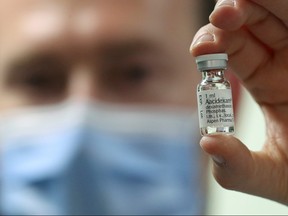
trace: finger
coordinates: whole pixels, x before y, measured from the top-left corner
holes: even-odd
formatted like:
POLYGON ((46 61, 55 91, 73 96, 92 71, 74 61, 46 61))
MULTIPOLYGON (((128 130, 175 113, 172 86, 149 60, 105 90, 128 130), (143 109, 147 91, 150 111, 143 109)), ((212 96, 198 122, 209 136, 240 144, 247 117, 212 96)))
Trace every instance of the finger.
MULTIPOLYGON (((210 16, 210 22, 217 27, 226 30, 236 30, 244 26, 257 38, 264 44, 274 50, 279 50, 288 45, 288 30, 286 25, 277 17, 269 11, 261 6, 253 2, 246 0, 240 1, 226 0, 222 0, 217 3, 214 10, 210 16)), ((286 0, 286 10, 288 10, 288 5, 286 0)))
POLYGON ((193 40, 190 50, 192 55, 196 56, 204 54, 213 53, 226 52, 229 56, 229 65, 233 69, 237 76, 245 82, 256 73, 260 69, 262 65, 266 64, 270 56, 269 52, 254 38, 246 31, 242 29, 235 31, 224 31, 220 29, 215 27, 211 24, 208 24, 200 29, 196 34, 193 40))
POLYGON ((213 168, 213 174, 218 183, 223 187, 227 189, 239 190, 244 189, 244 183, 247 183, 247 179, 251 179, 254 173, 254 163, 253 158, 250 152, 242 143, 231 136, 212 135, 214 136, 206 136, 201 139, 200 144, 203 150, 210 155, 211 155, 214 163, 213 168))
POLYGON ((274 161, 264 153, 260 152, 250 152, 246 146, 233 136, 225 135, 214 135, 201 138, 200 144, 203 150, 213 157, 213 174, 217 182, 223 187, 227 189, 239 191, 272 199, 283 203, 287 202, 287 195, 284 195, 287 191, 286 185, 283 185, 282 179, 286 180, 279 170, 281 170, 274 161))
POLYGON ((274 1, 268 0, 251 0, 266 9, 276 16, 285 23, 287 27, 288 25, 288 18, 287 14, 288 6, 288 1, 286 0, 272 0, 274 1))

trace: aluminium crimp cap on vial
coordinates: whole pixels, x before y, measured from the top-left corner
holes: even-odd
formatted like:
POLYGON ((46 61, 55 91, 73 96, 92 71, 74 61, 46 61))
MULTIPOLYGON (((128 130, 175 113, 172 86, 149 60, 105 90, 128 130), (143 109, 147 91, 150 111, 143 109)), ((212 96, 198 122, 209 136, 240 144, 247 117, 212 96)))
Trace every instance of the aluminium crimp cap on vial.
POLYGON ((198 70, 203 71, 203 70, 216 69, 226 69, 227 67, 228 55, 225 53, 217 53, 215 54, 209 54, 198 56, 196 58, 196 62, 198 70))

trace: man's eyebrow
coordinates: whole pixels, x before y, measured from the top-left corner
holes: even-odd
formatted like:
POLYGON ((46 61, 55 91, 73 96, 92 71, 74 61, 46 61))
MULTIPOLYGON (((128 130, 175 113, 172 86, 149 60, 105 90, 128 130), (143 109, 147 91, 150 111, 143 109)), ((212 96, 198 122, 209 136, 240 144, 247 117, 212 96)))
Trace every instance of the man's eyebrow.
POLYGON ((30 53, 24 54, 17 56, 9 62, 8 69, 9 70, 10 68, 10 70, 19 68, 24 67, 24 69, 28 66, 38 64, 40 63, 45 64, 46 64, 48 67, 50 63, 54 63, 57 59, 57 55, 51 53, 33 52, 35 53, 30 53))
POLYGON ((88 47, 84 47, 73 52, 73 48, 72 46, 66 51, 59 51, 55 49, 46 49, 21 53, 14 58, 9 61, 7 65, 6 71, 10 73, 19 69, 25 70, 26 67, 32 66, 41 63, 48 65, 48 67, 51 62, 55 63, 56 62, 68 65, 70 61, 85 57, 85 56, 90 55, 93 59, 98 58, 105 61, 120 59, 132 56, 136 54, 151 54, 156 55, 160 53, 163 48, 160 44, 155 41, 145 40, 146 39, 141 40, 133 39, 129 40, 125 39, 124 41, 115 41, 109 40, 94 46, 88 47), (75 56, 68 56, 73 55, 75 56))
POLYGON ((24 54, 17 56, 9 62, 5 70, 4 78, 8 82, 16 76, 18 77, 20 76, 24 76, 28 73, 37 71, 48 72, 48 69, 55 68, 53 69, 58 71, 57 72, 61 71, 65 71, 65 69, 68 65, 63 61, 61 61, 57 59, 57 55, 55 55, 51 53, 42 53, 36 52, 32 53, 27 53, 25 56, 24 54))

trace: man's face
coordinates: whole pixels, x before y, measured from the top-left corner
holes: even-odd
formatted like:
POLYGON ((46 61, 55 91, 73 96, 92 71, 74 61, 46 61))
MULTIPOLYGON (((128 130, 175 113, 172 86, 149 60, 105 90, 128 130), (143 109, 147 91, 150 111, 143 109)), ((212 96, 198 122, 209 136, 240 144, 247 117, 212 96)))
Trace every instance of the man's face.
POLYGON ((71 98, 134 104, 135 103, 156 104, 195 107, 195 87, 200 75, 195 71, 193 61, 188 52, 190 43, 198 23, 199 10, 198 5, 200 1, 136 0, 83 0, 79 1, 65 0, 50 1, 46 0, 2 0, 0 7, 0 57, 0 110, 29 105, 38 105, 56 103, 71 98))

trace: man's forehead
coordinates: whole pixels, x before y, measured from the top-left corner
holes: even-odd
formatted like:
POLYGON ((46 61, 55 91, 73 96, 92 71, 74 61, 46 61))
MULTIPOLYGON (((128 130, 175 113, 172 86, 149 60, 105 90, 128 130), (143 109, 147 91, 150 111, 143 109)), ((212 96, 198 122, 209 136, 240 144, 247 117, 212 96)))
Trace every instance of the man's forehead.
MULTIPOLYGON (((44 41, 45 46, 50 46, 50 43, 56 46, 72 42, 72 43, 79 42, 89 46, 96 41, 100 43, 104 40, 109 41, 133 40, 139 38, 142 40, 146 38, 155 40, 153 42, 168 40, 169 35, 173 35, 173 32, 166 31, 177 31, 176 26, 179 28, 187 28, 187 25, 179 25, 178 19, 183 21, 183 10, 187 10, 187 4, 191 5, 192 1, 195 6, 198 1, 174 0, 136 0, 83 0, 79 1, 73 0, 1 0, 2 2, 0 7, 2 11, 4 6, 6 12, 0 16, 6 18, 0 20, 6 20, 5 24, 0 28, 4 27, 5 31, 0 30, 0 34, 6 34, 6 38, 1 36, 1 45, 4 51, 6 46, 6 52, 15 49, 20 50, 22 46, 30 48, 37 45, 37 40, 44 41), (77 35, 73 34, 77 31, 77 35)), ((186 14, 186 21, 188 19, 186 14)))
MULTIPOLYGON (((1 0, 0 5, 1 14, 7 15, 13 13, 13 15, 22 15, 22 13, 26 13, 32 11, 36 9, 51 8, 57 9, 58 8, 63 8, 76 12, 84 7, 92 9, 96 9, 100 7, 109 7, 114 6, 114 8, 118 8, 123 9, 127 8, 132 9, 138 9, 143 8, 149 6, 152 8, 158 8, 159 4, 163 8, 164 5, 171 5, 176 1, 164 0, 156 0, 158 1, 150 0, 136 0, 138 1, 132 0, 1 0)), ((182 1, 180 0, 177 4, 181 3, 182 1)))
POLYGON ((5 13, 1 13, 2 28, 6 30, 0 31, 4 34, 18 35, 23 34, 29 37, 50 37, 62 31, 69 31, 69 34, 77 33, 82 34, 90 34, 97 29, 97 25, 107 26, 103 29, 108 31, 113 34, 113 29, 123 29, 123 31, 131 27, 140 29, 152 27, 158 24, 158 26, 155 30, 164 24, 173 26, 173 20, 177 19, 183 12, 183 1, 145 0, 140 1, 118 0, 91 1, 83 0, 80 1, 64 0, 5 0, 1 4, 1 10, 5 13))
MULTIPOLYGON (((2 24, 9 32, 9 28, 14 28, 30 32, 35 35, 48 33, 49 34, 58 29, 64 29, 64 27, 77 28, 83 31, 88 31, 100 21, 106 18, 106 23, 120 21, 126 17, 132 18, 131 17, 137 15, 141 18, 140 12, 144 10, 149 3, 155 6, 151 1, 113 1, 109 0, 103 1, 90 1, 84 0, 78 1, 50 0, 10 0, 12 1, 4 0, 0 6, 2 24)), ((156 1, 158 5, 161 1, 156 1)))
MULTIPOLYGON (((201 0, 196 0, 192 1, 186 0, 156 0, 158 1, 152 0, 93 0, 1 0, 0 5, 1 16, 4 17, 11 15, 10 17, 18 17, 26 13, 33 12, 36 10, 51 9, 57 10, 61 9, 69 12, 72 17, 74 12, 82 11, 83 8, 87 8, 97 10, 98 8, 102 8, 117 9, 117 11, 121 11, 127 9, 131 11, 144 9, 153 10, 159 12, 159 10, 172 9, 170 12, 183 12, 184 8, 187 8, 187 5, 193 5, 190 9, 197 6, 201 0), (176 11, 180 8, 180 10, 176 11)), ((111 12, 109 16, 114 16, 111 12)), ((134 12, 137 14, 137 11, 134 12)))

